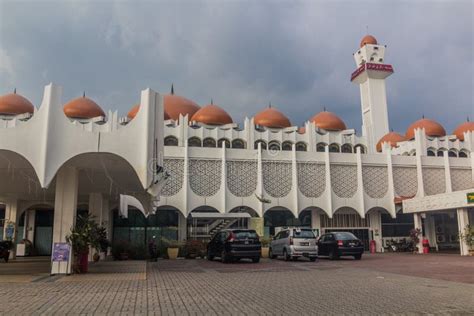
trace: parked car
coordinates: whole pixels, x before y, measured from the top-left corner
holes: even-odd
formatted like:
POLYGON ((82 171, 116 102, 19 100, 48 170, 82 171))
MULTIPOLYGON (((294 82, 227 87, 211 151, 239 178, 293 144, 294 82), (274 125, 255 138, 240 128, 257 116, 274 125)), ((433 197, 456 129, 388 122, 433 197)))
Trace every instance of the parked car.
POLYGON ((261 244, 258 236, 255 230, 247 229, 226 229, 215 234, 207 246, 207 259, 213 261, 215 257, 220 257, 221 261, 225 263, 245 258, 251 259, 255 263, 260 262, 261 252, 261 244))
POLYGON ((341 256, 353 256, 356 260, 360 260, 364 251, 364 247, 362 242, 355 236, 349 232, 335 232, 322 235, 318 240, 318 252, 320 256, 328 256, 332 260, 337 259, 341 256))
POLYGON ((306 257, 313 261, 317 260, 318 252, 318 248, 315 235, 311 229, 299 228, 289 228, 281 231, 274 237, 270 245, 269 253, 269 257, 273 259, 277 258, 277 256, 283 256, 286 261, 291 259, 295 260, 300 257, 306 257))

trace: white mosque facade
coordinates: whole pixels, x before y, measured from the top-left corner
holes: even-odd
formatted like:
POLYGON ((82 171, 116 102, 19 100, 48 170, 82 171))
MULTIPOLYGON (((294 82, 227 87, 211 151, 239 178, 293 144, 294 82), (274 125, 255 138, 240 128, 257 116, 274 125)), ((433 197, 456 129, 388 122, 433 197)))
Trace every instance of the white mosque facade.
MULTIPOLYGON (((393 67, 385 62, 386 46, 379 44, 372 35, 362 38, 360 47, 354 54, 356 68, 350 80, 361 88, 362 135, 347 127, 343 120, 333 113, 325 111, 315 114, 302 127, 294 126, 282 112, 271 105, 238 125, 224 109, 212 103, 203 107, 174 93, 162 95, 149 89, 142 91, 140 104, 133 107, 125 118, 118 117, 117 112, 105 113, 95 102, 84 96, 63 104, 60 87, 52 84, 46 87, 42 103, 38 108, 17 93, 0 96, 0 219, 3 226, 3 238, 10 238, 13 226, 15 242, 25 239, 32 241, 40 254, 50 254, 52 243, 63 242, 78 213, 87 211, 108 229, 109 238, 115 241, 125 237, 130 242, 143 245, 153 235, 167 231, 179 239, 207 238, 217 229, 241 223, 242 217, 262 234, 272 235, 277 227, 295 225, 310 226, 319 233, 341 230, 352 231, 365 241, 375 240, 378 251, 382 251, 385 240, 405 237, 412 227, 420 228, 434 249, 459 249, 462 255, 468 251, 456 234, 474 220, 473 205, 466 204, 464 196, 474 190, 474 122, 464 122, 451 135, 436 121, 426 118, 415 121, 403 135, 389 130, 385 79, 393 73, 393 67), (121 195, 134 196, 140 201, 147 216, 133 210, 128 220, 117 216, 121 195), (164 185, 158 181, 160 165, 168 176, 164 185)), ((52 273, 70 273, 70 266, 52 266, 52 273)))

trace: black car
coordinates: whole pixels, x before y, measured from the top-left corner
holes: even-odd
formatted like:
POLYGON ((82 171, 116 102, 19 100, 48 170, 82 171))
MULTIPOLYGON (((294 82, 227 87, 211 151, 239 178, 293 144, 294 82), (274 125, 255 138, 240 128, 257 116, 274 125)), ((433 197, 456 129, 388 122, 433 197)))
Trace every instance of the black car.
POLYGON ((207 259, 212 261, 215 257, 219 257, 223 263, 234 261, 244 258, 250 259, 256 263, 260 261, 261 251, 261 244, 258 236, 255 230, 245 229, 226 229, 215 234, 207 246, 207 259))
POLYGON ((364 251, 364 247, 362 242, 355 236, 349 232, 335 232, 331 233, 328 233, 321 236, 318 241, 318 256, 329 256, 331 260, 337 259, 341 256, 353 256, 356 260, 360 260, 364 251))

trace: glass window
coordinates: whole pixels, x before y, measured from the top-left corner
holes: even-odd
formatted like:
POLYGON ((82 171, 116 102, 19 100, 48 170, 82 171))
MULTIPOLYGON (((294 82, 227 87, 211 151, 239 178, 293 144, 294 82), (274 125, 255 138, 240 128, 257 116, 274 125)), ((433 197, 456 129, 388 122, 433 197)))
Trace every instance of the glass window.
POLYGON ((336 233, 334 234, 337 240, 351 240, 356 239, 358 238, 351 233, 347 232, 342 232, 340 233, 336 233))
POLYGON ((258 238, 258 236, 256 232, 251 230, 244 230, 242 231, 234 231, 235 237, 237 239, 254 238, 258 238))
POLYGON ((295 238, 309 238, 314 239, 315 237, 313 232, 311 231, 313 230, 306 229, 298 231, 299 230, 293 230, 293 234, 295 238))
POLYGON ((203 147, 216 147, 216 141, 212 138, 205 138, 203 142, 203 147))
POLYGON ((164 146, 178 146, 178 139, 176 137, 172 136, 167 136, 166 138, 165 136, 164 142, 164 146))

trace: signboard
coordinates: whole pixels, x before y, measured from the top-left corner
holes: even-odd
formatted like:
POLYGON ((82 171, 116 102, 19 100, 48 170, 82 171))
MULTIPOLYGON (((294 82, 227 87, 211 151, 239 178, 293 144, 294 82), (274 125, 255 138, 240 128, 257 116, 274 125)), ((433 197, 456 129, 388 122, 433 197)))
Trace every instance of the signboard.
POLYGON ((10 222, 6 225, 5 232, 5 239, 11 241, 14 239, 15 231, 15 224, 11 222, 10 222))
POLYGON ((474 192, 471 192, 466 194, 467 196, 467 203, 469 204, 474 203, 474 192))
POLYGON ((67 243, 54 243, 52 257, 52 261, 55 262, 68 262, 69 260, 71 249, 70 245, 67 243))

